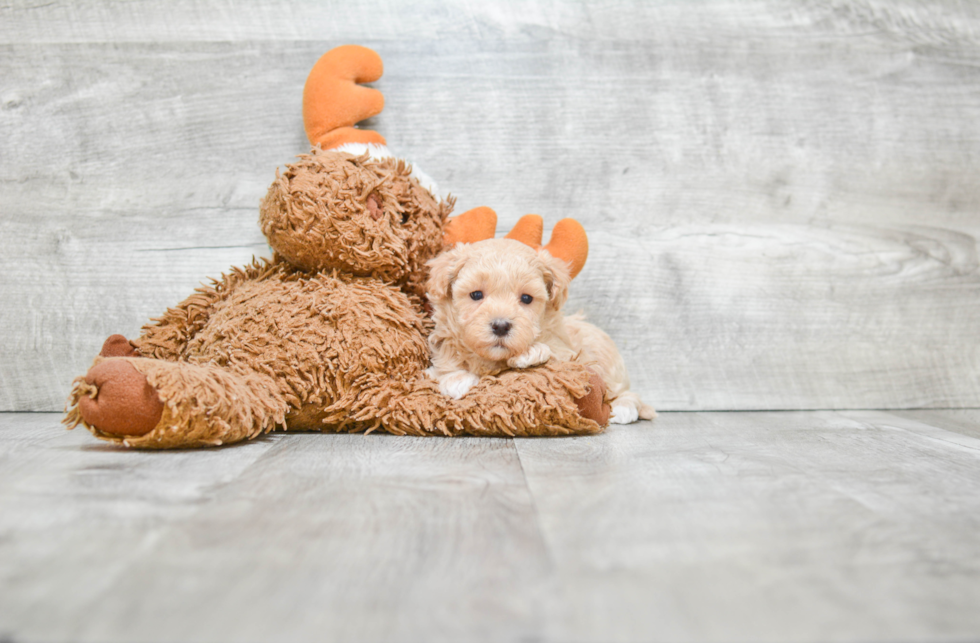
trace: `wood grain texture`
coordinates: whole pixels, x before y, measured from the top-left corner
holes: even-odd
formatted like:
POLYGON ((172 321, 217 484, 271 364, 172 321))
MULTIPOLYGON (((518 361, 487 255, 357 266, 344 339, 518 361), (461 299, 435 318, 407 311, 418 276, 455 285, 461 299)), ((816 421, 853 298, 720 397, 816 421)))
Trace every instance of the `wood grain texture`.
POLYGON ((940 426, 949 431, 960 433, 970 437, 980 439, 980 410, 972 409, 949 409, 945 410, 918 410, 894 412, 896 416, 935 426, 940 426))
POLYGON ((771 0, 710 0, 693 10, 683 2, 630 0, 606 0, 601 3, 579 4, 556 0, 480 2, 473 0, 444 1, 428 0, 407 5, 392 0, 349 4, 335 0, 307 4, 288 0, 265 0, 244 10, 226 1, 175 0, 164 7, 149 0, 76 0, 72 2, 23 2, 3 7, 4 25, 0 30, 0 42, 78 42, 291 40, 392 38, 408 32, 421 41, 454 35, 480 40, 489 36, 540 37, 542 33, 554 32, 580 38, 634 41, 674 34, 680 38, 709 39, 714 32, 729 36, 755 35, 776 25, 833 27, 840 32, 865 35, 870 31, 914 38, 918 43, 952 45, 978 36, 969 21, 980 17, 980 8, 957 0, 805 0, 798 2, 775 2, 771 0))
POLYGON ((267 251, 256 224, 258 202, 278 167, 305 148, 299 109, 303 79, 314 60, 330 46, 355 40, 378 50, 385 60, 386 111, 371 122, 396 151, 415 161, 459 200, 459 210, 487 204, 499 211, 502 231, 527 212, 580 218, 593 240, 590 262, 573 287, 572 308, 583 308, 622 345, 638 391, 661 409, 740 409, 968 407, 980 406, 980 353, 973 329, 980 305, 976 252, 980 195, 973 171, 980 159, 980 10, 970 2, 736 2, 713 0, 697 6, 671 2, 553 3, 262 3, 241 11, 221 2, 21 4, 0 8, 0 246, 6 261, 0 284, 0 410, 60 409, 71 377, 82 373, 108 333, 135 334, 142 323, 187 295, 197 283, 267 251))
POLYGON ((580 641, 603 640, 954 640, 975 637, 980 625, 974 606, 980 597, 980 548, 976 542, 979 440, 878 412, 663 414, 650 429, 642 424, 610 431, 594 439, 551 442, 520 440, 517 445, 543 534, 558 573, 557 592, 547 597, 545 640, 580 641))
POLYGON ((947 427, 942 411, 926 422, 887 412, 675 413, 587 438, 503 440, 276 434, 239 446, 204 451, 134 452, 97 442, 84 431, 64 432, 57 414, 0 414, 0 637, 14 641, 494 640, 579 641, 906 641, 973 640, 980 636, 980 545, 975 535, 980 524, 980 439, 947 427))
POLYGON ((66 433, 52 414, 0 415, 0 561, 0 634, 22 639, 109 641, 320 640, 516 640, 536 637, 535 597, 549 562, 533 520, 533 509, 512 441, 469 439, 450 440, 392 439, 388 436, 272 435, 233 449, 155 453, 135 452, 97 443, 85 432, 66 433))
POLYGON ((660 408, 770 409, 830 406, 839 408, 975 406, 980 397, 980 379, 972 375, 980 365, 975 319, 980 315, 980 278, 977 274, 976 242, 972 236, 932 227, 895 227, 836 224, 811 225, 742 223, 727 225, 682 225, 652 229, 625 239, 608 233, 592 234, 592 243, 608 248, 580 276, 570 309, 582 308, 612 335, 624 353, 637 390, 646 392, 660 408), (643 248, 629 261, 630 274, 617 282, 608 280, 635 247, 643 248), (956 374, 971 374, 963 381, 956 374))

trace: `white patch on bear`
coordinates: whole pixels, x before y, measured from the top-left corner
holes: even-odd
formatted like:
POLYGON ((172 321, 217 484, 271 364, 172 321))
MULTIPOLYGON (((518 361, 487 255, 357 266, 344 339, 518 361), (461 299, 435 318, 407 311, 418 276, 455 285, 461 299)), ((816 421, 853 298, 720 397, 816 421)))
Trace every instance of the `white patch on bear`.
POLYGON ((369 143, 346 143, 338 147, 333 148, 335 151, 349 153, 356 156, 367 154, 373 159, 378 160, 395 157, 385 145, 369 143))
MULTIPOLYGON (((395 157, 385 145, 369 143, 346 143, 333 149, 340 152, 344 152, 359 156, 367 153, 370 158, 378 160, 395 157)), ((413 164, 409 163, 412 168, 411 176, 417 180, 436 200, 443 200, 443 198, 439 193, 437 184, 423 171, 413 164)))

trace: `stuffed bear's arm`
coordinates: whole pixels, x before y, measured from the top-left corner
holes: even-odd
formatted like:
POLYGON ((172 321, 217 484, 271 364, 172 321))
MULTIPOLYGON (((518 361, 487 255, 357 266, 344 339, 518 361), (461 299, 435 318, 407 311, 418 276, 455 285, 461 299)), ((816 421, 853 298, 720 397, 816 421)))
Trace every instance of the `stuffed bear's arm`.
MULTIPOLYGON (((583 435, 601 432, 608 421, 609 406, 604 399, 605 388, 600 377, 586 366, 573 362, 550 360, 544 364, 528 369, 505 371, 496 376, 482 377, 461 399, 453 399, 441 393, 439 382, 425 376, 401 382, 389 381, 381 390, 358 396, 346 416, 350 420, 341 424, 309 422, 309 427, 327 431, 383 430, 400 435, 470 435, 492 437, 563 435, 583 435)), ((294 429, 300 428, 298 423, 288 425, 294 429)))
POLYGON ((231 273, 222 275, 221 279, 213 280, 211 284, 198 287, 193 294, 176 306, 167 310, 162 316, 155 318, 142 328, 140 337, 132 342, 141 356, 146 357, 175 361, 182 357, 189 342, 202 329, 209 319, 215 305, 224 300, 241 284, 265 278, 277 269, 276 264, 261 258, 242 268, 233 268, 231 273))

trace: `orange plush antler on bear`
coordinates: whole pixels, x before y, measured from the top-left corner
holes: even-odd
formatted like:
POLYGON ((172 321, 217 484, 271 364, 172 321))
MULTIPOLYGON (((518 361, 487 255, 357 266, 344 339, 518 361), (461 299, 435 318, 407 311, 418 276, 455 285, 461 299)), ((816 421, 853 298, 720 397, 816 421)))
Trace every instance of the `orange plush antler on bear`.
POLYGON ((359 85, 376 81, 383 75, 383 64, 379 55, 372 50, 358 45, 346 45, 330 50, 315 63, 304 86, 303 99, 303 120, 308 139, 312 145, 318 145, 323 149, 333 149, 348 143, 386 145, 386 139, 376 132, 354 127, 357 123, 381 113, 384 106, 384 97, 380 91, 359 85))

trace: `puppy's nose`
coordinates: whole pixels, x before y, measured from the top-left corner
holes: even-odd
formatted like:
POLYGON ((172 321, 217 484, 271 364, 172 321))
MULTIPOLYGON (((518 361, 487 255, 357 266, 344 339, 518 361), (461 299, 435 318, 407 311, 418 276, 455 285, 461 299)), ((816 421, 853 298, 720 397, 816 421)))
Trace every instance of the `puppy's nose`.
POLYGON ((491 322, 491 327, 494 335, 501 337, 506 336, 513 325, 508 320, 498 319, 491 322))

